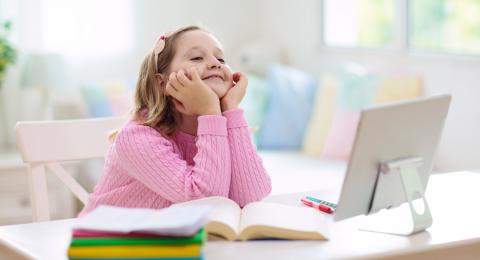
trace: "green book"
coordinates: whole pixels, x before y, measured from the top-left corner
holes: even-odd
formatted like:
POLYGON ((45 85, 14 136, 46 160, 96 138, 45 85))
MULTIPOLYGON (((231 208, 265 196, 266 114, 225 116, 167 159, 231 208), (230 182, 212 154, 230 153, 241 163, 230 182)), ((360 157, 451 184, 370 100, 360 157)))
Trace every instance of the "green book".
POLYGON ((204 260, 203 256, 198 256, 200 257, 180 257, 166 258, 160 257, 162 258, 121 258, 123 257, 115 258, 91 258, 69 258, 69 260, 204 260))
POLYGON ((70 245, 71 247, 82 246, 94 246, 117 245, 165 245, 188 244, 201 244, 205 241, 206 237, 206 231, 202 228, 195 236, 191 237, 116 237, 112 236, 102 237, 73 237, 70 245))

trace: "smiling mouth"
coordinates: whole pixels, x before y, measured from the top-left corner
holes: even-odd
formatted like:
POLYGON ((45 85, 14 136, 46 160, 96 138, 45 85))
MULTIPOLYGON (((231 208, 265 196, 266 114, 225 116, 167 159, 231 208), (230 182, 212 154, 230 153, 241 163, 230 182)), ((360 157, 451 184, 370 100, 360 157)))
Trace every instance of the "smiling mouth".
POLYGON ((223 80, 223 78, 221 76, 217 75, 213 75, 203 78, 203 80, 212 79, 218 79, 223 80))

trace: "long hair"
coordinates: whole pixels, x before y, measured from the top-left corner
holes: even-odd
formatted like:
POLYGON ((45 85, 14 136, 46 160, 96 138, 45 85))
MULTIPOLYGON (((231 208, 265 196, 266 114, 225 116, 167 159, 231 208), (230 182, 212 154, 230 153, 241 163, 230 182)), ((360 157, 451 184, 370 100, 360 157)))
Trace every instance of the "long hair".
POLYGON ((157 64, 155 64, 155 59, 153 50, 147 54, 142 63, 134 95, 134 107, 132 112, 134 120, 140 121, 144 124, 156 128, 164 135, 170 135, 180 126, 181 120, 180 114, 176 110, 173 104, 171 96, 165 95, 165 87, 159 85, 155 75, 157 72, 164 75, 169 72, 170 63, 174 57, 176 49, 176 42, 181 35, 189 31, 202 30, 199 26, 188 26, 177 30, 170 35, 165 40, 165 47, 159 55, 157 64))

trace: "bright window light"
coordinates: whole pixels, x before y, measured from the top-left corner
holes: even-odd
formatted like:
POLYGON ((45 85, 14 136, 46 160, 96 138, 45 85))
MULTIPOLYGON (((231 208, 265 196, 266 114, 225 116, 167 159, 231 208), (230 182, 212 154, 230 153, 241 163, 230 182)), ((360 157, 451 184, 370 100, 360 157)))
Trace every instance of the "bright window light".
POLYGON ((46 51, 61 53, 68 56, 75 56, 79 57, 90 56, 109 56, 128 51, 132 48, 132 27, 131 0, 74 0, 70 1, 60 0, 43 0, 42 5, 43 41, 46 51))
POLYGON ((324 41, 327 46, 344 47, 352 47, 375 48, 392 47, 394 40, 395 4, 395 0, 324 0, 324 41))
POLYGON ((411 39, 410 43, 414 49, 420 50, 439 51, 467 54, 480 54, 480 0, 463 0, 459 1, 449 0, 423 0, 419 1, 410 1, 410 10, 411 39))

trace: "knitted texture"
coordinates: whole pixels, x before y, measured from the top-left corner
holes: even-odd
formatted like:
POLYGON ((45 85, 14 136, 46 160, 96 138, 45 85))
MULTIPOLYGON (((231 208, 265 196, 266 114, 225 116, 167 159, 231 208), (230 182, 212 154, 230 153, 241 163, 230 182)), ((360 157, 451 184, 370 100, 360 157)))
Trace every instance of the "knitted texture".
POLYGON ((167 138, 151 127, 142 125, 132 120, 122 128, 106 155, 104 169, 104 173, 90 195, 89 200, 79 216, 83 216, 100 205, 104 204, 122 207, 163 208, 175 203, 211 196, 218 196, 229 197, 243 207, 249 202, 261 200, 271 192, 271 181, 265 169, 252 141, 248 126, 241 109, 233 109, 223 113, 223 116, 208 115, 198 117, 197 137, 179 131, 167 138))

